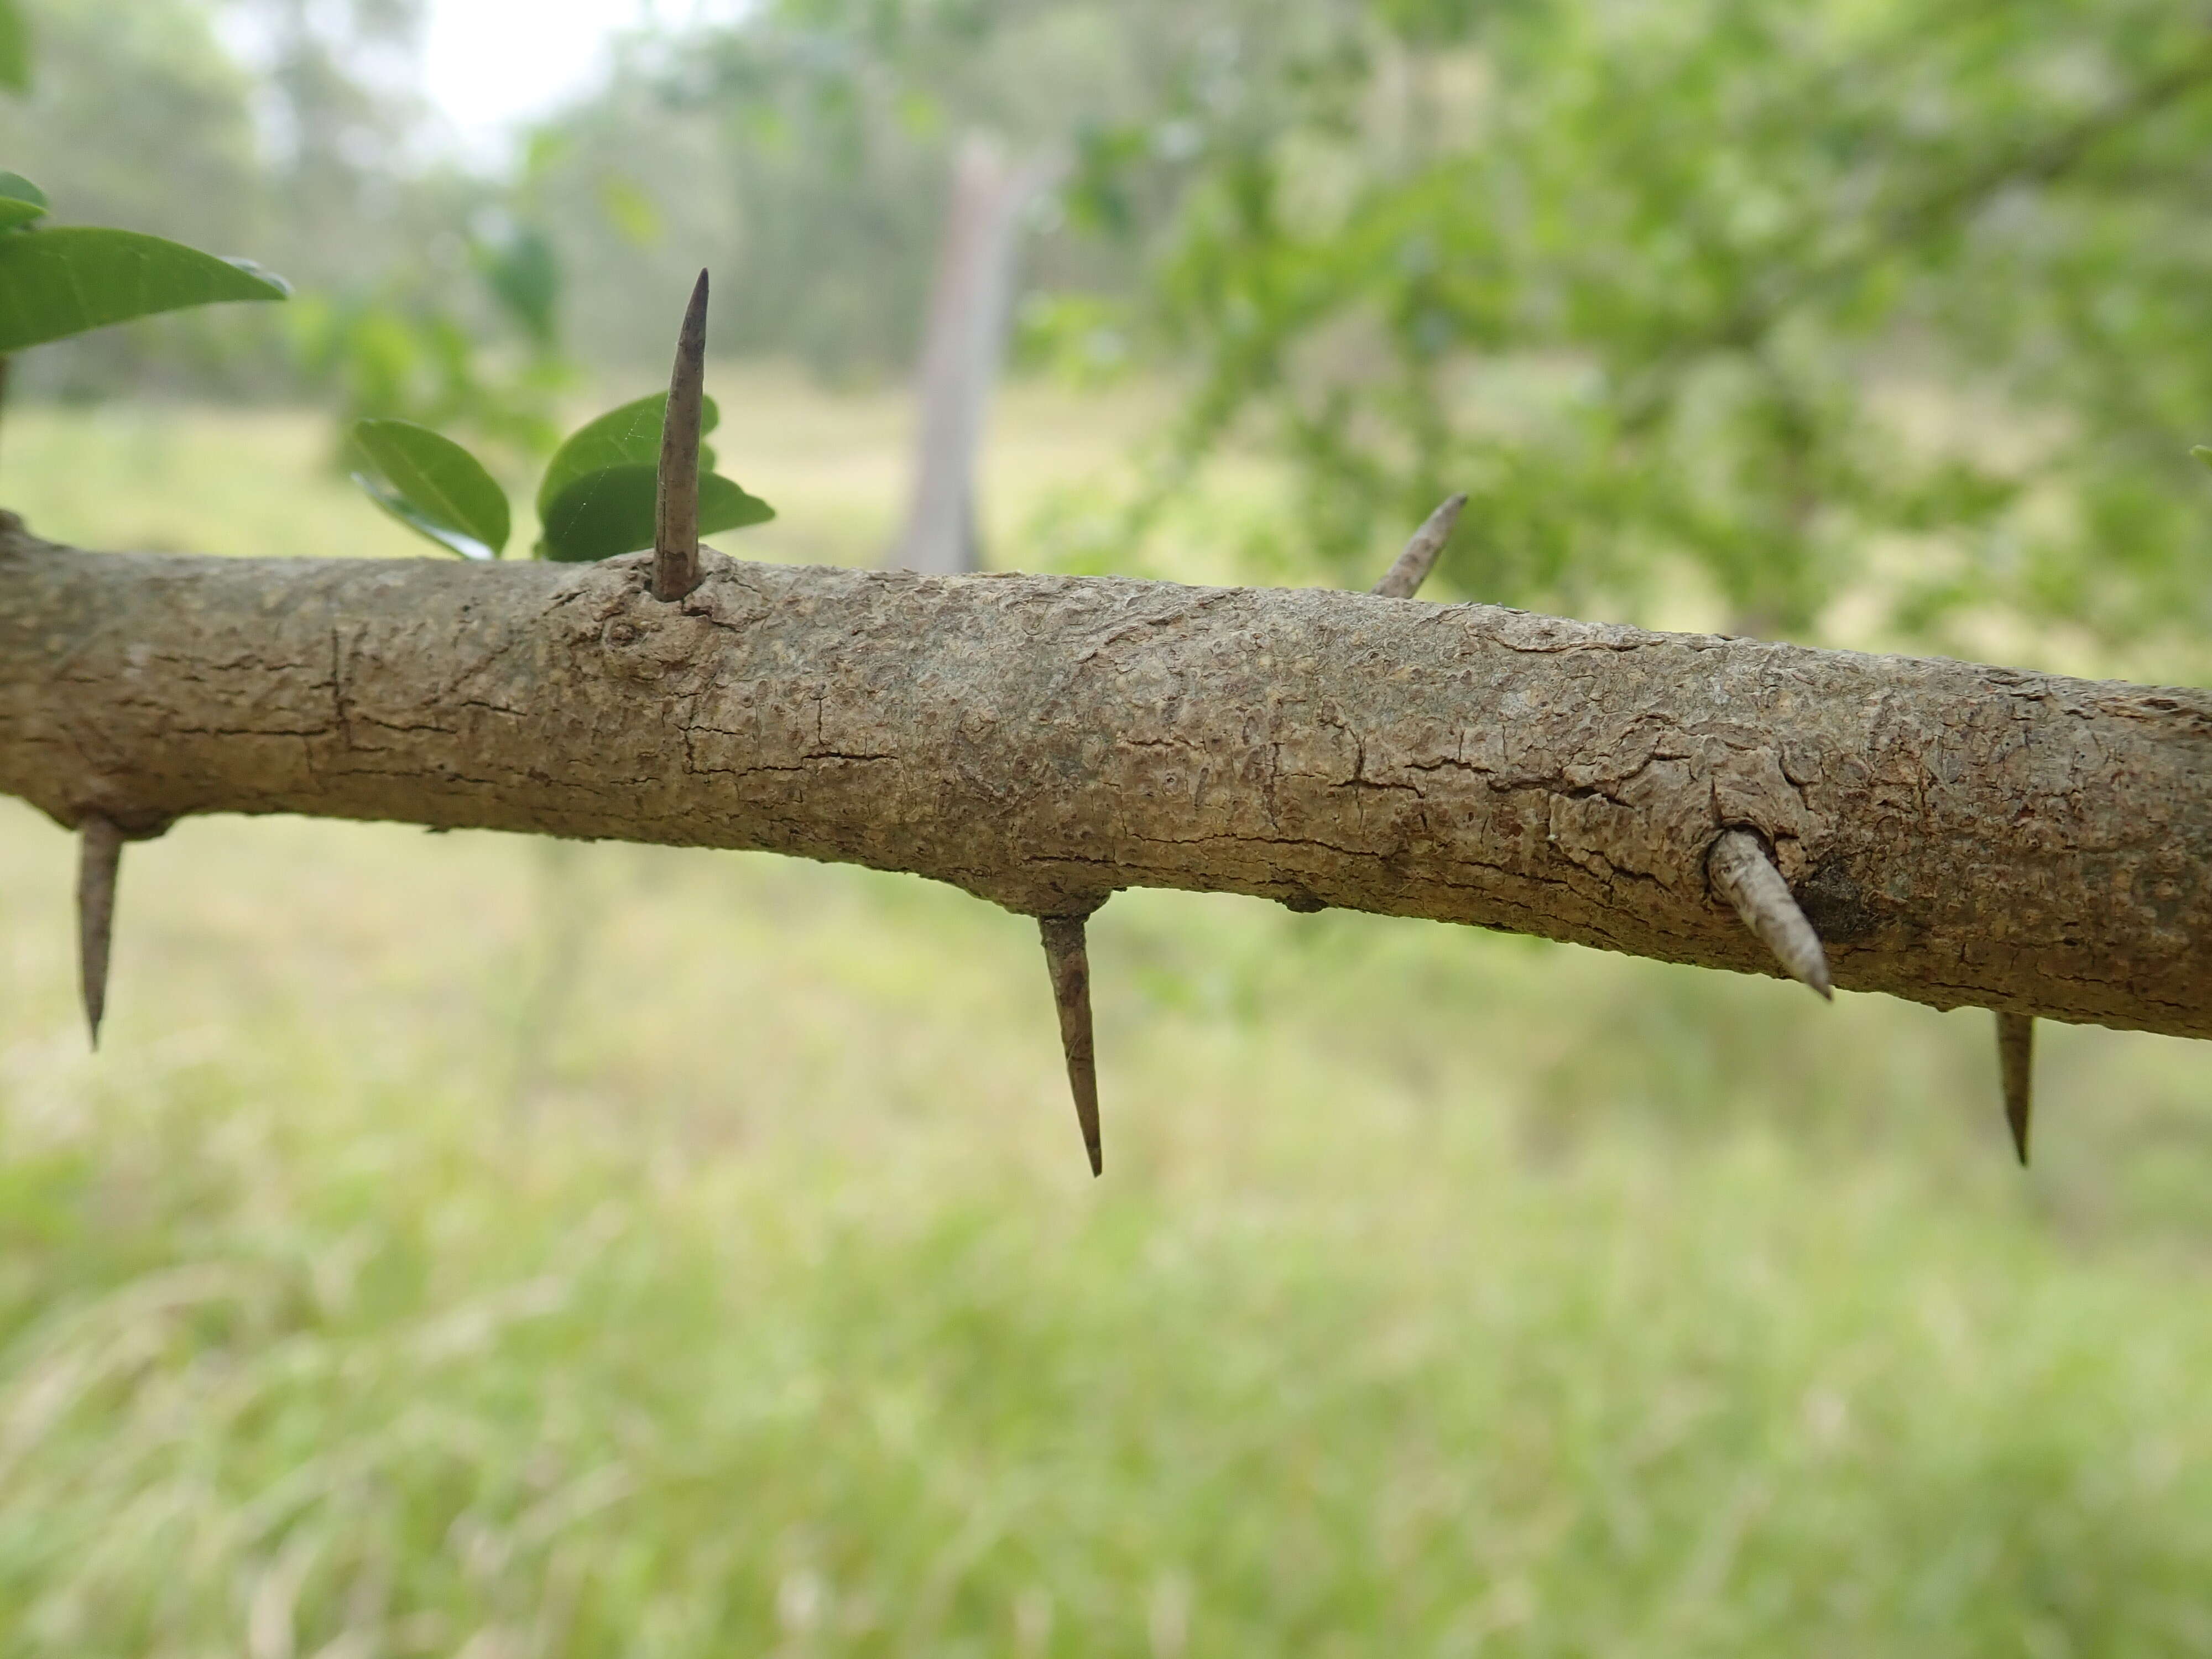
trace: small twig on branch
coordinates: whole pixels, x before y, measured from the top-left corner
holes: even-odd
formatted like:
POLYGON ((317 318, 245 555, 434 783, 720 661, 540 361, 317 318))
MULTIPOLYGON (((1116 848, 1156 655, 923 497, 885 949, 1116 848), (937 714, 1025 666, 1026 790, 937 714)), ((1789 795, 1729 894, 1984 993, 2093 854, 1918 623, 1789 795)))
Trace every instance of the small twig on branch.
POLYGON ((708 272, 702 270, 696 282, 680 331, 665 409, 657 489, 653 593, 664 602, 681 599, 697 586, 700 577, 698 522, 699 452, 702 437, 706 325, 709 284, 708 272))
POLYGON ((1430 574, 1452 532, 1468 497, 1462 492, 1453 494, 1439 505, 1413 535, 1399 557, 1370 591, 1376 595, 1403 599, 1413 598, 1430 574))
POLYGON ((1715 890, 1732 905, 1747 928, 1772 951, 1787 972, 1826 999, 1832 999, 1832 984, 1825 951, 1818 934, 1799 907, 1759 836, 1745 830, 1729 830, 1717 838, 1708 856, 1707 870, 1715 890))
POLYGON ((1094 1178, 1103 1174, 1103 1157, 1086 943, 1086 916, 1040 917, 1039 925, 1051 980, 1069 1080, 1083 1138, 1094 1178))
POLYGON ((105 1008, 118 879, 124 834, 116 823, 99 813, 87 812, 78 820, 81 849, 77 899, 81 989, 92 1046, 97 1050, 105 1008))
POLYGON ((2034 1022, 2033 1017, 1999 1012, 1996 1016, 2000 1069, 2006 1119, 2020 1164, 2024 1168, 2029 1164, 2031 1122, 2033 1108, 2033 1055, 2034 1022))

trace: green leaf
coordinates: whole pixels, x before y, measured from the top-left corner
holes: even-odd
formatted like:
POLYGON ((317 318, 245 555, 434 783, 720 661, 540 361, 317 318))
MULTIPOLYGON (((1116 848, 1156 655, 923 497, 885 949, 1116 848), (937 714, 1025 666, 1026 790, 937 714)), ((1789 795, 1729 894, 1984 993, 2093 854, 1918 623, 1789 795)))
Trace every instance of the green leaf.
POLYGON ((282 282, 241 263, 227 261, 160 238, 120 230, 64 226, 32 234, 0 237, 0 356, 156 313, 213 303, 284 299, 289 292, 282 282))
POLYGON ((532 227, 518 230, 504 245, 486 252, 483 266, 485 281, 495 298, 538 348, 550 349, 557 337, 557 308, 562 278, 551 240, 532 227))
POLYGON ((0 0, 0 87, 22 94, 29 88, 29 46, 27 25, 16 0, 0 0))
POLYGON ((472 454, 458 444, 422 426, 396 419, 369 419, 358 422, 350 433, 356 449, 374 471, 354 473, 354 481, 393 517, 449 551, 473 559, 497 558, 510 535, 510 507, 505 493, 472 454))
MULTIPOLYGON (((667 393, 661 392, 635 400, 593 419, 565 440, 551 459, 536 498, 541 521, 550 517, 553 502, 572 484, 586 475, 615 467, 635 465, 658 468, 667 393)), ((708 397, 702 402, 702 435, 713 431, 719 422, 719 409, 708 397)), ((711 469, 710 452, 702 445, 702 471, 711 469)))
POLYGON ((37 186, 18 174, 0 170, 0 230, 17 228, 45 216, 48 208, 47 198, 37 186))
POLYGON ((2209 469, 2212 469, 2212 447, 2199 446, 2192 448, 2191 453, 2206 465, 2209 469))
POLYGON ((634 179, 617 173, 601 180, 598 195, 602 214, 633 246, 651 248, 660 241, 665 232, 661 213, 653 197, 634 179))
MULTIPOLYGON (((657 473, 655 465, 624 465, 590 472, 563 488, 543 517, 542 556, 558 562, 587 562, 650 548, 653 543, 657 473)), ((706 474, 700 480, 699 528, 702 536, 765 522, 776 516, 772 507, 720 474, 706 474)))

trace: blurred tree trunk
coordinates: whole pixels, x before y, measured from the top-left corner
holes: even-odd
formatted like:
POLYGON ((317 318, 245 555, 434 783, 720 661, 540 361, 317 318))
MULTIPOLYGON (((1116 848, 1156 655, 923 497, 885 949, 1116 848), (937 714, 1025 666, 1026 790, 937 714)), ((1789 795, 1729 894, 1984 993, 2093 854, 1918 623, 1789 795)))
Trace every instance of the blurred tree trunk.
POLYGON ((68 825, 97 818, 142 836, 191 812, 277 812, 765 850, 927 875, 1030 915, 1078 916, 1128 885, 1218 890, 1519 931, 1689 963, 1773 973, 1773 961, 1714 889, 1707 864, 1725 830, 1754 832, 1828 947, 1836 985, 2043 1017, 2212 1036, 2212 695, 1566 621, 1499 609, 1308 590, 1206 589, 1111 579, 926 576, 746 564, 709 555, 701 586, 675 604, 650 597, 647 555, 586 565, 244 560, 86 554, 37 542, 0 515, 0 786, 68 825))
POLYGON ((1019 212, 1052 178, 1055 164, 1042 159, 1014 165, 989 138, 972 134, 959 149, 926 333, 918 386, 919 410, 911 497, 906 524, 888 562, 891 566, 933 574, 959 574, 981 568, 975 482, 976 460, 989 400, 1000 368, 1012 292, 1019 212))

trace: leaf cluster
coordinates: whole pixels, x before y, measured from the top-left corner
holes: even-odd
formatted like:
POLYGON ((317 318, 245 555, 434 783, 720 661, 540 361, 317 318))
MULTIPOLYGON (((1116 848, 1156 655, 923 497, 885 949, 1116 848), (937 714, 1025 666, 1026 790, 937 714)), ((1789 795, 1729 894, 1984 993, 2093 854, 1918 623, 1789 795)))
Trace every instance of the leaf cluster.
MULTIPOLYGON (((663 392, 623 404, 577 428, 556 448, 543 476, 534 501, 540 529, 535 556, 560 562, 588 562, 649 548, 654 540, 656 493, 667 395, 663 392)), ((425 426, 389 418, 362 420, 352 428, 356 483, 390 515, 444 550, 468 559, 500 558, 511 536, 512 515, 506 493, 483 463, 462 446, 425 426)), ((698 529, 702 535, 743 528, 773 520, 775 509, 714 470, 714 453, 702 443, 700 453, 698 529)), ((702 435, 719 424, 719 410, 710 398, 702 404, 702 435)))
POLYGON ((2212 625, 2212 507, 2185 461, 2212 397, 2202 303, 2212 257, 2201 207, 2212 137, 2212 47, 2198 19, 2154 1, 1721 1, 1645 7, 1541 1, 1350 0, 1297 9, 1305 29, 1239 27, 1145 118, 1087 136, 1070 211, 1107 234, 1133 222, 1127 204, 1170 194, 1176 222, 1150 271, 1152 345, 1198 377, 1146 510, 1232 438, 1257 435, 1292 462, 1297 500, 1284 534, 1334 579, 1348 580, 1451 488, 1472 497, 1444 580, 1499 601, 1644 611, 1689 574, 1747 630, 1808 635, 1882 551, 1891 621, 1924 638, 1988 600, 2122 637, 2183 620, 2212 625))

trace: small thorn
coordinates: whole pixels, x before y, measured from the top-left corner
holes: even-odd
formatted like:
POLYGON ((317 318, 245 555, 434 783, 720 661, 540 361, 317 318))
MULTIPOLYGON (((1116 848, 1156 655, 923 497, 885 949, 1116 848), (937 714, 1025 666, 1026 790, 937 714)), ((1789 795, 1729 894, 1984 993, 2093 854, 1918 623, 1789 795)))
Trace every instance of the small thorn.
POLYGON ((1733 906, 1744 923, 1773 953, 1788 973, 1826 999, 1832 1000, 1832 984, 1824 948, 1818 934, 1799 907, 1759 836, 1745 830, 1724 830, 1713 843, 1707 860, 1708 875, 1715 890, 1733 906))
POLYGON ((667 602, 682 599, 697 586, 699 579, 698 503, 708 276, 703 269, 696 284, 680 331, 664 419, 663 441, 658 471, 653 591, 655 598, 667 602))
POLYGON ((1056 1006, 1068 1077, 1093 1177, 1103 1175, 1103 1158, 1085 937, 1086 916, 1040 917, 1039 925, 1056 1006))
POLYGON ((2033 1055, 2034 1025, 2033 1017, 2000 1012, 1996 1015, 2000 1069, 2006 1119, 2021 1167, 2028 1167, 2033 1098, 2033 1055))
POLYGON ((124 838, 119 827, 103 815, 88 811, 80 817, 81 858, 77 896, 82 996, 93 1048, 96 1052, 104 1017, 118 878, 124 838))
POLYGON ((1453 531, 1468 497, 1462 492, 1453 494, 1439 505, 1410 539, 1403 552, 1370 591, 1376 595, 1404 599, 1413 598, 1429 575, 1453 531))

